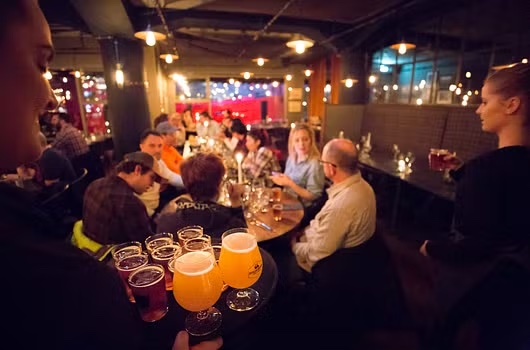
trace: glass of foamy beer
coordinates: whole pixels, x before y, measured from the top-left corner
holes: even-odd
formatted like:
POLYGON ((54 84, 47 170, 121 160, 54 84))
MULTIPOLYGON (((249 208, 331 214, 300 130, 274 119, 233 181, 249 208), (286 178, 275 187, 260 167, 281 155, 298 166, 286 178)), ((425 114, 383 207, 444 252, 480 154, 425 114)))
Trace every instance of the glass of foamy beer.
POLYGON ((229 308, 238 311, 245 311, 253 309, 259 303, 259 293, 250 287, 261 277, 263 261, 257 243, 256 236, 246 228, 236 228, 224 232, 222 236, 222 246, 219 261, 224 283, 236 289, 227 295, 226 302, 229 308))
POLYGON ((136 301, 137 306, 142 320, 149 322, 157 321, 164 317, 168 310, 167 301, 167 297, 164 279, 164 268, 157 264, 148 264, 132 272, 128 279, 128 282, 136 301))
POLYGON ((114 261, 116 262, 128 256, 140 254, 142 251, 142 246, 140 242, 134 241, 129 241, 131 242, 127 242, 116 245, 112 248, 111 253, 114 261))
POLYGON ((207 240, 202 240, 202 244, 195 240, 192 248, 189 244, 185 244, 180 255, 176 256, 173 265, 173 294, 179 305, 190 312, 185 320, 185 327, 188 332, 195 336, 202 336, 212 333, 220 327, 222 320, 222 316, 219 310, 212 306, 218 301, 223 287, 223 283, 220 270, 216 262, 214 254, 211 246, 207 240))

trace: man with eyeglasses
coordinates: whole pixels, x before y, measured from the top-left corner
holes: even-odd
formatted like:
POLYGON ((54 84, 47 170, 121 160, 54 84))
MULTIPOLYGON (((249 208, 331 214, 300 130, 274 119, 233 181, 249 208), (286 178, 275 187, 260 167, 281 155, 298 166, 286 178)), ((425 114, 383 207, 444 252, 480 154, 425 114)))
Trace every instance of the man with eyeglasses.
POLYGON ((323 166, 325 176, 332 182, 332 186, 327 190, 328 199, 322 209, 304 230, 301 236, 292 239, 291 246, 299 267, 309 273, 316 262, 332 254, 338 249, 358 246, 371 238, 375 231, 376 219, 376 202, 374 193, 372 188, 362 177, 358 168, 358 154, 354 143, 346 139, 333 139, 326 144, 320 161, 323 166))

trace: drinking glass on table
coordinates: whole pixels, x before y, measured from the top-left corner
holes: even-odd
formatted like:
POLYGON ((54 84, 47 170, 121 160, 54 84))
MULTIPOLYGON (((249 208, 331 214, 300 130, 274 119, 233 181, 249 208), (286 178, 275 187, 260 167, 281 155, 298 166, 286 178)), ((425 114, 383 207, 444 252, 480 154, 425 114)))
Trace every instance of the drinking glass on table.
POLYGON ((259 293, 250 287, 258 280, 262 272, 262 259, 257 242, 255 234, 250 232, 247 228, 235 228, 224 232, 222 236, 222 246, 219 261, 224 283, 236 289, 227 295, 226 302, 230 309, 238 311, 245 311, 253 309, 259 303, 259 293))
POLYGON ((174 244, 174 240, 173 235, 172 233, 163 232, 165 233, 160 233, 152 235, 146 238, 145 243, 146 248, 150 254, 152 251, 161 246, 174 244))
POLYGON ((157 264, 147 264, 131 273, 128 279, 128 283, 136 300, 136 304, 142 319, 147 322, 153 322, 159 320, 164 317, 168 310, 167 301, 167 296, 164 284, 164 279, 165 273, 163 267, 157 264))
POLYGON ((177 231, 177 233, 178 241, 183 249, 185 245, 185 241, 190 239, 197 238, 203 236, 203 226, 194 225, 192 226, 187 226, 177 231))
POLYGON ((135 299, 131 290, 127 282, 130 275, 135 271, 144 266, 148 264, 149 260, 147 253, 141 253, 127 256, 115 262, 115 266, 121 278, 124 283, 129 300, 134 303, 135 299))
POLYGON ((222 277, 211 246, 205 239, 201 241, 193 239, 185 244, 180 254, 176 256, 173 265, 173 294, 178 304, 182 307, 190 312, 185 320, 185 328, 191 334, 197 336, 202 336, 212 333, 220 327, 222 320, 222 316, 219 310, 213 306, 220 297, 223 286, 222 277))
POLYGON ((161 265, 165 270, 165 286, 166 290, 172 290, 173 284, 172 280, 172 276, 169 270, 168 265, 169 261, 176 255, 181 253, 181 247, 178 243, 176 244, 163 245, 158 247, 151 252, 151 256, 154 263, 161 265))
POLYGON ((116 262, 128 256, 140 254, 142 251, 142 246, 140 242, 135 241, 131 241, 115 245, 111 250, 111 252, 114 262, 116 262))

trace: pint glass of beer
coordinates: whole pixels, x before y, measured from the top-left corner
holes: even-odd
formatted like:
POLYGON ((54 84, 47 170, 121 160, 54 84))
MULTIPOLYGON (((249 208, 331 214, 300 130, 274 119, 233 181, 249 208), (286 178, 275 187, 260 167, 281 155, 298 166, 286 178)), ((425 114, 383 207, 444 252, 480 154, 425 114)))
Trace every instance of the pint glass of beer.
POLYGON ((226 300, 228 307, 237 311, 245 311, 250 310, 256 306, 259 301, 259 293, 250 287, 261 277, 263 263, 255 235, 246 228, 236 228, 224 232, 222 236, 222 246, 219 261, 224 283, 236 289, 228 294, 226 300))
POLYGON ((181 253, 181 249, 180 245, 176 244, 172 244, 168 245, 164 245, 160 246, 151 252, 151 257, 153 262, 160 265, 164 267, 165 271, 165 284, 166 290, 172 290, 173 285, 172 276, 169 270, 168 265, 169 261, 176 255, 181 253))
POLYGON ((203 227, 199 226, 195 225, 197 226, 187 226, 177 231, 177 235, 179 244, 183 247, 185 246, 185 241, 186 241, 193 238, 197 238, 203 236, 203 227))
POLYGON ((169 233, 159 233, 150 236, 146 238, 145 243, 146 248, 150 254, 152 251, 161 246, 174 244, 174 241, 173 234, 169 233))
POLYGON ((273 204, 272 208, 273 210, 273 216, 275 221, 281 221, 282 219, 283 205, 281 204, 273 204))
POLYGON ((164 317, 168 310, 167 302, 167 298, 164 279, 164 268, 157 264, 148 264, 132 272, 128 279, 128 282, 134 295, 139 312, 142 319, 147 322, 152 322, 157 321, 164 317))
POLYGON ((147 253, 138 253, 140 254, 130 255, 121 259, 122 260, 115 261, 115 266, 124 284, 130 301, 135 302, 133 295, 127 281, 131 273, 144 266, 149 262, 147 253))
POLYGON ((129 241, 131 242, 127 242, 116 245, 112 248, 111 253, 114 261, 116 262, 128 256, 140 254, 142 251, 142 247, 140 242, 134 241, 129 241))

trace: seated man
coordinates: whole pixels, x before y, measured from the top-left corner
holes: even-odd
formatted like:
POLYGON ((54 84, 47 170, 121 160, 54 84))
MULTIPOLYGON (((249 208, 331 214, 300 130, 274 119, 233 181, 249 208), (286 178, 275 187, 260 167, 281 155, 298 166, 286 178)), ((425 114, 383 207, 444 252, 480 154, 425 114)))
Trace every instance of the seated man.
POLYGON ((141 135, 140 142, 140 150, 154 157, 158 164, 161 173, 171 187, 167 187, 156 182, 145 192, 137 195, 145 205, 149 216, 153 216, 157 208, 162 207, 171 199, 175 198, 180 193, 183 191, 184 187, 181 176, 178 174, 170 170, 161 159, 163 140, 161 135, 157 132, 153 130, 147 130, 141 135), (161 197, 166 198, 171 197, 161 203, 161 197), (163 192, 168 195, 162 196, 163 192))
POLYGON ((216 138, 219 134, 220 130, 219 123, 212 119, 212 118, 207 111, 202 111, 199 116, 200 117, 196 127, 197 131, 197 136, 205 138, 216 138))
POLYGON ((135 152, 126 155, 124 160, 116 166, 116 175, 112 175, 96 180, 90 184, 85 193, 83 211, 83 232, 86 236, 100 244, 115 244, 130 241, 137 241, 142 242, 152 233, 149 219, 144 204, 134 194, 140 194, 144 192, 163 176, 160 172, 157 161, 147 153, 141 152, 135 152))
POLYGON ((168 168, 175 173, 180 174, 180 163, 183 158, 179 153, 174 147, 176 140, 176 133, 178 129, 167 121, 159 123, 155 130, 161 135, 163 140, 163 144, 161 154, 161 158, 168 168))
POLYGON ((217 203, 219 197, 222 180, 226 170, 221 158, 213 153, 198 153, 185 160, 182 164, 182 177, 188 193, 177 198, 174 204, 175 211, 163 213, 158 220, 157 232, 174 232, 186 226, 199 225, 203 227, 205 232, 211 236, 220 239, 223 232, 231 228, 246 227, 245 221, 239 199, 240 194, 235 187, 229 186, 228 193, 231 203, 231 207, 227 207, 217 203))
POLYGON ((56 137, 52 145, 55 149, 59 151, 69 159, 72 161, 76 158, 89 152, 89 147, 81 131, 72 125, 72 120, 71 116, 65 113, 58 113, 59 123, 59 130, 56 135, 56 137))
POLYGON ((374 193, 371 187, 362 177, 357 167, 358 161, 357 151, 354 143, 346 139, 333 139, 327 143, 323 150, 322 161, 324 174, 334 184, 327 190, 328 199, 321 210, 304 230, 301 236, 293 239, 291 247, 299 266, 308 273, 316 262, 330 255, 340 248, 347 248, 357 246, 371 238, 375 231, 376 219, 376 202, 374 193))
POLYGON ((39 133, 39 139, 42 151, 41 156, 37 162, 38 167, 44 186, 51 186, 56 183, 61 182, 65 182, 69 183, 76 179, 77 176, 70 161, 63 155, 52 148, 47 143, 47 139, 43 133, 39 133))

